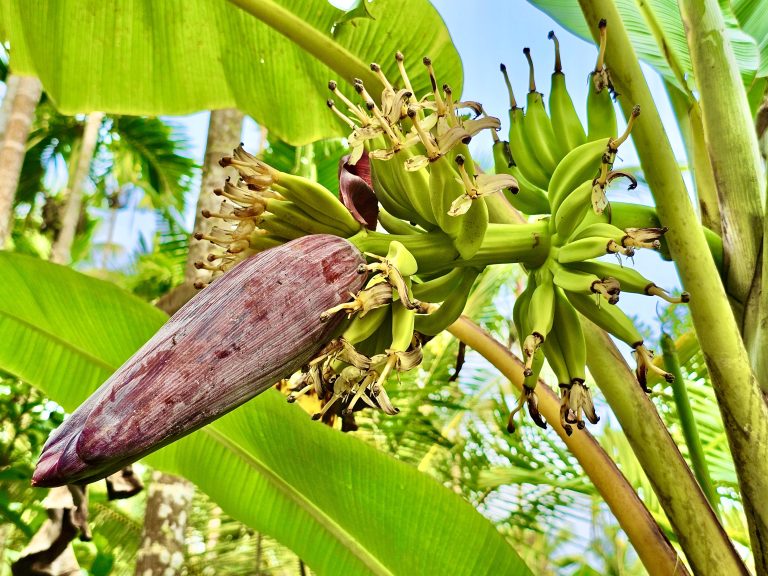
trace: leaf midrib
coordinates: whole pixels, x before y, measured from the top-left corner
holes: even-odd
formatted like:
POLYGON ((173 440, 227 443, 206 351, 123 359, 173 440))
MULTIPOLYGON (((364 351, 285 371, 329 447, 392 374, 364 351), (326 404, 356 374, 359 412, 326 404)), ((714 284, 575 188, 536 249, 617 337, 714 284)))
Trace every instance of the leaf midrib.
POLYGON ((313 502, 292 486, 261 460, 256 458, 238 443, 227 437, 212 426, 207 426, 201 430, 228 449, 237 455, 250 466, 256 470, 271 484, 297 505, 300 509, 304 510, 324 528, 329 533, 357 558, 374 574, 385 576, 392 576, 392 572, 374 555, 370 552, 351 534, 313 502))
POLYGON ((48 331, 42 329, 36 325, 13 314, 5 310, 0 310, 0 316, 4 316, 9 319, 23 326, 28 330, 41 334, 61 347, 73 353, 82 357, 92 363, 112 374, 117 368, 101 359, 61 338, 48 331))

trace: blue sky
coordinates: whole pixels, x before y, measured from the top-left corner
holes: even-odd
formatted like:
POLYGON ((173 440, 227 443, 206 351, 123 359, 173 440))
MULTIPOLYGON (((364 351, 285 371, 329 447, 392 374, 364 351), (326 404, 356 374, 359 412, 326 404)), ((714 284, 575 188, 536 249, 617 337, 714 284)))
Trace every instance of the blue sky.
MULTIPOLYGON (((535 62, 537 87, 547 98, 553 63, 553 45, 546 35, 553 29, 560 40, 563 65, 571 95, 584 120, 588 74, 594 64, 597 48, 564 30, 549 17, 526 2, 520 1, 485 0, 474 3, 470 7, 455 0, 432 0, 444 20, 463 60, 465 77, 463 98, 482 102, 487 112, 502 119, 502 136, 508 128, 508 97, 498 66, 503 61, 509 70, 517 98, 524 98, 528 84, 528 65, 521 49, 530 47, 535 62)), ((154 218, 150 213, 128 216, 128 210, 119 217, 117 240, 129 250, 135 247, 140 234, 151 240, 154 229, 154 218)), ((666 126, 671 127, 669 136, 680 162, 685 164, 685 153, 663 85, 656 73, 646 67, 646 76, 653 94, 658 94, 657 105, 666 126)), ((679 284, 673 265, 646 251, 641 251, 635 259, 637 269, 663 287, 676 288, 679 284)), ((191 152, 198 162, 202 162, 207 130, 208 112, 186 116, 165 118, 184 129, 191 142, 191 152)), ((636 313, 648 324, 655 325, 657 299, 626 294, 622 298, 623 307, 636 313)), ((652 204, 651 194, 641 188, 630 193, 618 187, 608 194, 611 199, 652 204)), ((484 134, 473 139, 473 155, 479 162, 490 162, 490 134, 484 134)), ((243 132, 243 140, 248 148, 255 149, 259 138, 257 125, 248 119, 243 132)), ((619 162, 627 167, 639 164, 631 143, 622 147, 619 162)), ((194 218, 194 203, 190 203, 191 208, 185 216, 190 229, 194 218)), ((436 65, 439 74, 439 61, 436 65)))

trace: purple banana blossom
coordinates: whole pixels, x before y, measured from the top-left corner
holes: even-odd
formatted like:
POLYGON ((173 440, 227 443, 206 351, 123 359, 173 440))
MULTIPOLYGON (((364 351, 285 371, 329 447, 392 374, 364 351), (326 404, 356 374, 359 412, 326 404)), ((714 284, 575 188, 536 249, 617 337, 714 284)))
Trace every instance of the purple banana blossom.
POLYGON ((316 235, 297 239, 243 261, 181 308, 143 347, 126 362, 49 437, 31 480, 36 487, 93 482, 224 415, 302 367, 331 339, 343 315, 321 323, 320 313, 346 300, 351 292, 358 292, 364 281, 364 258, 352 244, 336 236, 316 235))

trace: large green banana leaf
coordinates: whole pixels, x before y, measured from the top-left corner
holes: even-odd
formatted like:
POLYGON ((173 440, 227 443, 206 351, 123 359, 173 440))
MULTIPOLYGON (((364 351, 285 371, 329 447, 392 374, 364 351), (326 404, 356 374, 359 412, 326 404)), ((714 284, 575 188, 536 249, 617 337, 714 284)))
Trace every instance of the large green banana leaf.
MULTIPOLYGON (((271 390, 214 423, 148 457, 150 464, 185 476, 210 495, 228 514, 282 541, 320 574, 531 574, 527 567, 496 529, 464 500, 423 474, 356 439, 312 422, 298 407, 288 405, 279 394, 271 390)), ((0 367, 37 386, 71 411, 164 323, 165 315, 108 283, 84 275, 70 269, 20 255, 0 251, 0 367)))
MULTIPOLYGON (((405 54, 416 93, 420 96, 431 87, 420 60, 428 54, 435 62, 440 82, 450 84, 456 94, 461 92, 462 77, 461 64, 444 22, 427 0, 376 0, 367 6, 372 18, 345 19, 345 13, 324 0, 124 0, 118 3, 95 0, 0 0, 0 37, 10 40, 11 66, 16 72, 38 74, 47 93, 64 114, 99 110, 111 113, 142 115, 181 114, 204 109, 239 107, 279 138, 293 144, 302 144, 328 137, 344 135, 346 129, 326 107, 328 81, 362 78, 373 88, 377 82, 368 65, 377 61, 393 80, 399 78, 393 54, 399 50, 405 54), (238 5, 260 14, 261 22, 238 5)), ((348 95, 356 96, 350 85, 345 86, 348 95)))
MULTIPOLYGON (((677 0, 616 0, 616 5, 638 56, 652 66, 667 80, 686 92, 693 88, 687 81, 693 73, 684 29, 677 0)), ((746 86, 750 86, 755 78, 768 75, 768 14, 764 0, 738 0, 732 3, 720 2, 727 26, 726 32, 732 43, 738 65, 746 86)), ((529 0, 529 2, 550 16, 566 29, 588 41, 594 41, 585 21, 577 0, 529 0)), ((610 35, 610 21, 607 29, 610 35)))

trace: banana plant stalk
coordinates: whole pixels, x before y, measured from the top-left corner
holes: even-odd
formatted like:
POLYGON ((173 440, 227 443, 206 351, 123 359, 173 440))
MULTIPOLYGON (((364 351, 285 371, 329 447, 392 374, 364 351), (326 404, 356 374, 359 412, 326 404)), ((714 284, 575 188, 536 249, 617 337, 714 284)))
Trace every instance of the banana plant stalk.
POLYGON ((661 342, 665 369, 675 377, 672 387, 675 403, 688 450, 694 473, 703 492, 719 519, 722 520, 719 509, 719 498, 712 482, 699 436, 697 427, 686 389, 686 383, 681 370, 681 365, 677 353, 674 340, 667 333, 662 333, 661 342))
MULTIPOLYGON (((539 410, 574 455, 605 501, 627 535, 647 570, 653 574, 688 574, 687 569, 675 550, 627 480, 610 457, 587 430, 578 430, 569 435, 560 423, 560 401, 547 385, 537 386, 539 410)), ((525 378, 523 362, 514 356, 505 345, 497 341, 468 317, 463 316, 447 329, 450 333, 483 356, 522 392, 525 378)))
POLYGON ((759 572, 768 573, 768 411, 740 334, 739 325, 733 314, 717 268, 707 249, 705 237, 691 203, 676 160, 636 55, 615 5, 611 0, 578 0, 592 33, 597 38, 599 20, 606 19, 611 23, 611 32, 608 36, 607 61, 625 116, 629 117, 632 106, 639 104, 643 111, 643 120, 633 132, 633 138, 662 223, 671 230, 666 238, 684 287, 691 295, 689 307, 721 411, 736 469, 745 511, 749 525, 752 549, 759 572))
POLYGON ((687 95, 668 81, 664 83, 683 137, 688 161, 688 169, 692 172, 695 190, 699 205, 702 225, 720 235, 722 234, 722 227, 716 187, 712 166, 706 153, 706 146, 701 108, 698 102, 687 95))
POLYGON ((753 120, 747 98, 719 4, 716 0, 684 0, 679 3, 700 98, 705 139, 715 179, 723 225, 723 237, 727 266, 725 274, 727 292, 745 306, 745 315, 753 315, 748 300, 752 288, 761 247, 763 212, 762 199, 765 193, 765 175, 753 120))
POLYGON ((730 541, 648 396, 638 385, 633 374, 609 336, 590 321, 584 320, 582 326, 587 344, 589 370, 617 418, 634 452, 650 481, 688 559, 694 573, 703 575, 748 574, 747 570, 730 541))

